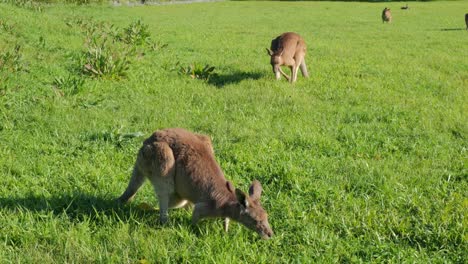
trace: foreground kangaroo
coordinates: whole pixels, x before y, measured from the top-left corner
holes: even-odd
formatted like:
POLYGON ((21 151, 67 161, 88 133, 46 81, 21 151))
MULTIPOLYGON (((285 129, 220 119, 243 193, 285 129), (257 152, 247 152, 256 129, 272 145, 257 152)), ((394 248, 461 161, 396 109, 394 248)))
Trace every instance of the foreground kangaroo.
POLYGON ((279 80, 282 74, 289 82, 295 82, 297 78, 298 69, 299 67, 304 77, 309 77, 305 61, 306 49, 306 45, 304 41, 301 36, 296 33, 291 32, 283 33, 283 34, 272 40, 270 49, 267 48, 267 52, 272 57, 270 62, 273 68, 273 71, 277 80, 279 80), (290 77, 283 72, 281 68, 282 65, 288 66, 291 70, 292 76, 290 77))
POLYGON ((192 216, 192 223, 196 224, 200 219, 208 217, 225 217, 225 230, 228 231, 229 219, 235 220, 255 231, 264 239, 270 238, 273 234, 268 222, 267 214, 261 205, 260 200, 262 189, 260 182, 255 180, 250 187, 248 196, 239 189, 235 189, 232 183, 226 180, 222 171, 215 159, 211 141, 208 136, 197 134, 178 128, 172 128, 154 132, 143 144, 139 151, 130 181, 127 188, 118 200, 124 203, 132 199, 147 177, 153 186, 159 200, 160 220, 163 224, 168 221, 168 209, 183 207, 189 202, 195 204, 192 216))
POLYGON ((382 19, 383 23, 386 22, 391 23, 392 21, 392 17, 390 9, 389 9, 385 7, 383 11, 382 12, 382 19))

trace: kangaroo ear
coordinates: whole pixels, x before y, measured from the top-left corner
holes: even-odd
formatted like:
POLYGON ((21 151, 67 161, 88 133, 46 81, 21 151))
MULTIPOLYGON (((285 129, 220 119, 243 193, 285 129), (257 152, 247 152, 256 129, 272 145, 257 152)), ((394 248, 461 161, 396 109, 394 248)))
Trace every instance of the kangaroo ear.
POLYGON ((240 204, 246 208, 249 206, 248 198, 244 192, 239 189, 236 189, 235 191, 237 199, 240 204))
POLYGON ((228 190, 232 193, 234 193, 235 190, 233 185, 230 181, 226 181, 226 186, 228 190))
POLYGON ((251 185, 249 189, 249 195, 252 200, 259 200, 262 192, 262 187, 259 181, 258 180, 254 180, 251 185))
POLYGON ((268 48, 266 48, 267 52, 269 56, 273 56, 274 52, 273 54, 273 51, 268 48))

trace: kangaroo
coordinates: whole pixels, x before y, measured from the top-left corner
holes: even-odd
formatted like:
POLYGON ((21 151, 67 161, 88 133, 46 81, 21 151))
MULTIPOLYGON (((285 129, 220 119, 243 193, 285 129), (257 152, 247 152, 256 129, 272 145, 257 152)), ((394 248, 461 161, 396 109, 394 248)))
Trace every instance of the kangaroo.
POLYGON ((232 183, 225 179, 223 172, 215 159, 211 139, 207 136, 193 133, 181 128, 170 128, 155 132, 148 138, 144 142, 138 153, 130 181, 124 193, 117 200, 124 203, 132 199, 147 177, 150 181, 159 200, 160 221, 165 224, 168 220, 168 208, 179 208, 191 203, 195 205, 192 215, 192 222, 195 226, 200 219, 211 217, 221 217, 225 219, 224 230, 228 231, 229 219, 233 219, 259 234, 264 239, 272 238, 273 232, 269 225, 267 214, 260 202, 262 187, 258 180, 253 181, 249 189, 249 195, 234 187, 232 183))
POLYGON ((392 17, 390 9, 389 9, 385 7, 383 11, 382 12, 382 19, 383 23, 386 22, 391 23, 392 21, 392 17))
POLYGON ((270 62, 272 66, 276 79, 279 80, 282 74, 289 82, 296 82, 297 78, 298 68, 300 68, 303 76, 307 78, 309 77, 305 61, 306 49, 306 45, 304 41, 300 35, 296 33, 292 32, 287 32, 282 34, 276 38, 272 40, 270 49, 266 49, 271 58, 270 62), (290 77, 283 72, 281 68, 282 65, 288 66, 291 70, 292 76, 290 77))
POLYGON ((466 30, 468 30, 468 13, 466 15, 465 13, 465 18, 466 28, 467 26, 466 30))
POLYGON ((401 7, 402 10, 408 10, 409 8, 407 3, 406 6, 401 7))

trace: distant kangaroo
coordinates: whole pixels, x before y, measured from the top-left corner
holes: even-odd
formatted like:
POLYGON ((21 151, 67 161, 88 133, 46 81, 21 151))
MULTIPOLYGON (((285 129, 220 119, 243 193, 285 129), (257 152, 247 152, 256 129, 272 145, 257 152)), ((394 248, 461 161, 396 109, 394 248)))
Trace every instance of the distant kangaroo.
POLYGON ((409 8, 407 3, 406 6, 401 7, 402 10, 408 10, 409 8))
POLYGON ((389 9, 385 7, 382 13, 382 19, 383 23, 386 22, 391 23, 392 21, 392 15, 390 9, 389 9))
POLYGON ((269 225, 266 211, 262 207, 260 200, 262 189, 261 184, 257 180, 253 181, 249 189, 249 195, 234 187, 232 183, 225 179, 223 172, 215 159, 211 141, 208 136, 193 133, 180 128, 171 128, 154 132, 143 144, 139 151, 130 181, 126 190, 118 199, 121 202, 126 202, 132 199, 147 177, 152 184, 159 201, 160 219, 162 223, 168 222, 168 208, 181 208, 189 202, 195 204, 192 216, 192 223, 196 224, 200 219, 208 217, 220 217, 225 218, 225 230, 228 230, 229 218, 239 222, 248 228, 257 232, 262 238, 267 239, 274 235, 269 225))
POLYGON ((276 79, 279 80, 282 74, 289 82, 296 82, 297 78, 298 69, 299 67, 304 77, 309 77, 305 61, 306 49, 306 45, 304 41, 300 35, 296 33, 291 32, 287 32, 282 34, 276 38, 272 40, 270 49, 267 48, 267 51, 271 58, 270 64, 271 63, 276 79), (291 70, 292 76, 290 77, 283 72, 281 68, 282 65, 288 66, 291 70))
POLYGON ((468 13, 466 14, 465 15, 465 22, 467 27, 466 30, 468 30, 468 13))

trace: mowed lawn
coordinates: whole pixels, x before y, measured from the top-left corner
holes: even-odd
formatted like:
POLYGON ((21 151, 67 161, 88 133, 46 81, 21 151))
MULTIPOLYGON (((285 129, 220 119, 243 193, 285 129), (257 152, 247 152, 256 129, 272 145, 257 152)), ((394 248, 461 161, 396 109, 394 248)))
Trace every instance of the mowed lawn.
MULTIPOLYGON (((468 35, 464 23, 467 1, 449 2, 410 3, 410 10, 399 10, 403 3, 269 2, 227 2, 135 7, 47 5, 40 8, 0 4, 0 263, 343 263, 356 262, 467 263, 468 190, 467 172, 468 122, 468 35), (121 207, 113 201, 125 190, 140 143, 154 131, 165 127, 182 127, 211 136, 217 159, 229 180, 246 192, 251 180, 258 179, 263 185, 262 201, 275 234, 271 240, 262 240, 255 233, 234 222, 226 234, 221 220, 206 220, 192 227, 190 210, 173 210, 168 225, 158 224, 157 201, 150 185, 146 183, 132 203, 121 207), (92 77, 82 72, 84 64, 76 59, 87 50, 83 28, 92 23, 106 22, 106 30, 120 32, 138 19, 146 26, 156 47, 139 46, 138 51, 127 55, 130 62, 125 76, 92 77), (299 76, 296 84, 275 81, 266 50, 273 38, 286 31, 299 32, 308 44, 307 61, 310 79, 299 76), (193 64, 214 66, 216 75, 206 81, 178 73, 181 68, 193 64), (393 10, 393 24, 381 24, 381 12, 385 6, 393 10)), ((120 52, 117 40, 114 52, 120 52)))

